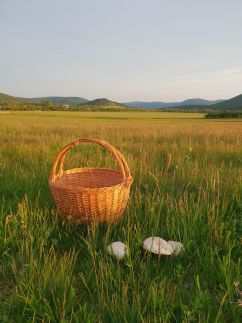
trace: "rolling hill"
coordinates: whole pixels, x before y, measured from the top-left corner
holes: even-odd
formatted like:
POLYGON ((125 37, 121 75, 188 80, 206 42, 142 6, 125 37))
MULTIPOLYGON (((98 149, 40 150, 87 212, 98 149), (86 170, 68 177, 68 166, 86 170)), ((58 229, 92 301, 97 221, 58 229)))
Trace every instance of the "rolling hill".
POLYGON ((67 97, 55 96, 32 98, 21 98, 8 95, 4 94, 5 93, 0 93, 0 108, 5 109, 5 108, 16 109, 18 110, 31 108, 31 110, 35 109, 35 105, 38 105, 38 109, 43 102, 47 101, 51 101, 53 105, 54 109, 62 109, 61 105, 67 105, 74 106, 70 108, 78 111, 85 110, 95 111, 100 110, 104 111, 109 110, 117 111, 124 110, 128 109, 128 107, 121 103, 116 102, 103 98, 97 99, 90 101, 86 99, 79 97, 67 97))
POLYGON ((157 101, 151 102, 145 102, 139 101, 123 103, 126 105, 130 107, 136 107, 148 109, 165 109, 171 107, 183 106, 200 105, 213 105, 211 104, 222 102, 222 100, 216 100, 214 101, 201 99, 199 98, 193 98, 195 99, 191 99, 185 100, 181 102, 161 102, 157 101))
POLYGON ((94 99, 96 100, 89 101, 86 103, 82 104, 82 105, 86 104, 84 105, 101 106, 120 106, 127 107, 127 106, 121 103, 116 102, 109 100, 105 98, 100 98, 98 99, 94 99))
POLYGON ((88 108, 94 110, 111 110, 109 109, 116 110, 125 110, 129 108, 125 105, 124 104, 112 101, 105 98, 100 98, 90 101, 89 101, 86 103, 81 104, 81 108, 82 107, 88 108))
POLYGON ((12 103, 17 104, 22 104, 26 102, 27 100, 23 99, 25 98, 20 98, 12 96, 2 93, 0 93, 0 104, 8 104, 12 103))
POLYGON ((144 102, 140 101, 124 103, 120 103, 109 100, 105 98, 101 98, 90 101, 81 97, 70 97, 54 96, 34 98, 24 98, 16 97, 2 93, 0 93, 0 108, 4 109, 8 108, 21 110, 23 108, 28 109, 32 103, 32 109, 36 109, 35 105, 39 105, 45 101, 51 101, 56 109, 64 109, 60 106, 64 104, 74 106, 70 109, 79 110, 89 110, 94 111, 100 110, 104 111, 108 110, 112 110, 116 111, 125 110, 129 108, 134 108, 153 109, 169 111, 199 111, 203 112, 220 111, 242 111, 242 94, 227 100, 219 100, 213 101, 201 99, 190 99, 180 102, 144 102))
POLYGON ((213 104, 211 107, 214 109, 219 110, 242 110, 242 94, 241 94, 237 96, 227 100, 223 101, 219 103, 213 104))
POLYGON ((70 97, 52 96, 48 97, 30 98, 23 98, 11 96, 3 93, 0 93, 0 104, 10 104, 12 103, 17 104, 40 103, 47 100, 51 101, 54 105, 57 104, 57 105, 64 104, 75 105, 79 105, 88 102, 88 100, 81 97, 70 97))
POLYGON ((226 111, 230 112, 235 111, 242 111, 242 94, 237 96, 230 99, 219 102, 209 105, 203 105, 205 104, 199 105, 186 105, 168 107, 169 111, 176 110, 180 110, 182 111, 187 110, 202 111, 206 112, 219 111, 226 111))
POLYGON ((49 100, 54 104, 62 104, 75 105, 79 105, 85 103, 87 103, 89 100, 86 99, 81 97, 69 97, 53 96, 49 96, 51 97, 47 97, 33 98, 27 99, 34 103, 40 103, 44 101, 45 100, 49 100))

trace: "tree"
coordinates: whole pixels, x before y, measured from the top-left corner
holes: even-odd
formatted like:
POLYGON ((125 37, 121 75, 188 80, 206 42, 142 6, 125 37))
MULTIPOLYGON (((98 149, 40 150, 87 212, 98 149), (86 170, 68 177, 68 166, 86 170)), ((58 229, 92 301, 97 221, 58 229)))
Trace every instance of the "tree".
POLYGON ((43 107, 47 109, 51 109, 53 106, 53 104, 51 100, 47 99, 45 101, 44 99, 41 103, 43 107))

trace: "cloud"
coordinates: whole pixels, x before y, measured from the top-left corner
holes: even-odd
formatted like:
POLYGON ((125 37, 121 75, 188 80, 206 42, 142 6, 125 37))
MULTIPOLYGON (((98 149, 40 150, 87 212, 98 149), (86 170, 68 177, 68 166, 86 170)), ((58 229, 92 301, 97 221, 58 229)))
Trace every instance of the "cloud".
POLYGON ((242 67, 236 67, 232 68, 214 71, 201 73, 201 72, 191 74, 179 75, 173 77, 165 78, 159 80, 160 83, 175 83, 173 82, 180 83, 187 83, 200 82, 206 80, 212 80, 224 77, 238 76, 238 74, 242 74, 242 67))

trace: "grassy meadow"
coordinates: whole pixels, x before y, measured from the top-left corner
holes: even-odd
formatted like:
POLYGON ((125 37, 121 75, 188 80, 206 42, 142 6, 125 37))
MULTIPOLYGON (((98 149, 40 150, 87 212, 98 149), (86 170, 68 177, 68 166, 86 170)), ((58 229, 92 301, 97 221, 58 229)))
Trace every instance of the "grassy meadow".
MULTIPOLYGON (((178 322, 241 322, 241 315, 235 283, 240 282, 238 288, 242 289, 241 269, 242 197, 242 122, 238 120, 214 120, 204 119, 202 114, 146 112, 26 112, 0 112, 0 322, 178 322), (122 152, 127 161, 134 179, 129 203, 121 222, 117 224, 84 226, 74 226, 64 220, 56 213, 48 186, 48 177, 54 159, 61 148, 78 137, 96 137, 108 141, 122 152), (159 236, 167 240, 178 240, 184 244, 185 250, 181 255, 158 259, 142 254, 142 241, 149 236, 159 236), (106 246, 117 239, 130 246, 131 253, 129 258, 120 263, 106 254, 106 246)), ((64 165, 65 169, 84 166, 118 167, 110 154, 98 146, 86 144, 73 149, 68 155, 64 165)))

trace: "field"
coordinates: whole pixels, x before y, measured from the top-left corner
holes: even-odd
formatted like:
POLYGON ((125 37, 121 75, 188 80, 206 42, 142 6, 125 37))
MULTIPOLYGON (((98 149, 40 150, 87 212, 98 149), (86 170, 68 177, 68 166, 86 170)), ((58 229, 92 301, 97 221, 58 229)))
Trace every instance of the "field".
MULTIPOLYGON (((145 112, 75 112, 11 112, 0 114, 0 311, 0 322, 202 322, 241 322, 241 315, 235 283, 241 281, 242 183, 242 121, 228 120, 205 120, 201 114, 145 112), (134 179, 129 203, 122 220, 119 224, 85 226, 74 226, 62 220, 55 210, 48 186, 48 176, 54 159, 61 147, 79 137, 93 137, 105 139, 119 149, 125 156, 134 179), (185 245, 185 251, 176 257, 156 259, 142 253, 142 243, 145 238, 155 235, 168 240, 179 240, 185 245), (119 240, 127 243, 131 251, 130 258, 120 263, 107 255, 106 248, 109 243, 119 240)), ((66 157, 65 168, 95 166, 117 167, 111 156, 98 146, 86 144, 75 149, 66 157)))

